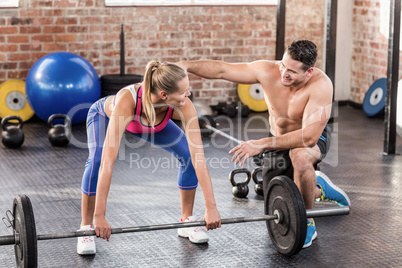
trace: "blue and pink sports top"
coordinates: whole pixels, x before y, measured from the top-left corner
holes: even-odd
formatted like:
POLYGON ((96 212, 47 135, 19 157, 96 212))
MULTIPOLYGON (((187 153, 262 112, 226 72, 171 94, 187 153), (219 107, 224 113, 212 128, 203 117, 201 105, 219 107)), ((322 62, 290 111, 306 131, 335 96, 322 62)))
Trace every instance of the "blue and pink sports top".
MULTIPOLYGON (((172 116, 174 109, 173 107, 169 106, 162 121, 156 125, 152 128, 141 123, 142 101, 141 102, 142 90, 142 86, 138 90, 138 95, 135 89, 135 85, 133 84, 122 89, 122 90, 126 89, 130 90, 131 93, 136 104, 133 120, 129 124, 126 129, 130 132, 137 134, 146 133, 155 133, 161 131, 165 127, 172 116)), ((115 102, 115 98, 113 101, 113 107, 115 102)), ((116 95, 121 91, 120 90, 116 95)))

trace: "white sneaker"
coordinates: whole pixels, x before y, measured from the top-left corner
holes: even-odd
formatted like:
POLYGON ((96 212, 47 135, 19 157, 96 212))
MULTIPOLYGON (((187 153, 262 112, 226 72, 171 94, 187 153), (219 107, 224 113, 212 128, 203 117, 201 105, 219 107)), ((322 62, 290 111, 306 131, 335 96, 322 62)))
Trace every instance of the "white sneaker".
MULTIPOLYGON (((178 235, 181 237, 189 238, 189 240, 193 243, 207 243, 209 239, 208 235, 202 228, 198 227, 190 227, 188 228, 179 228, 178 231, 178 235)), ((192 222, 196 221, 196 220, 195 216, 191 216, 185 219, 184 222, 192 222)), ((179 222, 183 222, 182 218, 179 222)))
MULTIPOLYGON (((96 253, 95 236, 88 236, 84 237, 78 237, 77 249, 77 253, 80 255, 92 255, 96 253)), ((90 230, 94 230, 91 225, 87 225, 85 226, 81 226, 81 228, 77 231, 90 230)))

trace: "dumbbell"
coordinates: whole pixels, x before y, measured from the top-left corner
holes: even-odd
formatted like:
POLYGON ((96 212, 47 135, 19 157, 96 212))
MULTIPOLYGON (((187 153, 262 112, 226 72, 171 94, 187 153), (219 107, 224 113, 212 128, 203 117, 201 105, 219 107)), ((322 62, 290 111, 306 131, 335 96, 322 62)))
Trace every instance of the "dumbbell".
POLYGON ((219 101, 217 105, 212 105, 211 108, 220 115, 225 115, 231 118, 235 116, 237 112, 236 105, 232 103, 220 102, 219 101))
POLYGON ((236 105, 236 107, 237 113, 242 117, 248 117, 249 113, 250 115, 250 110, 249 106, 245 105, 240 102, 236 105))

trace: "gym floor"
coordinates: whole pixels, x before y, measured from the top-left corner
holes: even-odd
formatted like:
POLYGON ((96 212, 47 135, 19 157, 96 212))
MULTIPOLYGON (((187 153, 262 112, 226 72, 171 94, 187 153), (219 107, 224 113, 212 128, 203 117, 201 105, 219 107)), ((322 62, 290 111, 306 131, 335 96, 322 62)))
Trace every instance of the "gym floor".
MULTIPOLYGON (((402 168, 400 155, 383 155, 383 122, 381 118, 367 118, 362 110, 347 106, 339 106, 336 110, 334 121, 333 143, 329 157, 320 165, 320 169, 348 194, 352 202, 350 215, 316 218, 318 237, 309 248, 292 257, 285 257, 278 253, 271 242, 264 222, 244 223, 224 225, 220 229, 209 232, 210 240, 208 244, 197 245, 177 236, 177 230, 170 230, 112 235, 110 242, 97 239, 97 252, 95 256, 82 257, 76 254, 76 238, 38 241, 38 267, 357 267, 397 267, 402 265, 400 230, 402 215, 399 201, 402 191, 402 168)), ((20 149, 12 150, 0 146, 0 212, 4 217, 6 210, 12 209, 13 198, 18 194, 26 194, 32 201, 38 234, 76 231, 80 223, 81 178, 88 152, 85 146, 86 137, 84 124, 73 127, 73 141, 65 148, 51 147, 47 139, 47 123, 33 120, 24 125, 25 143, 20 149)), ((133 149, 139 140, 132 136, 126 136, 126 145, 122 147, 116 164, 108 202, 107 218, 112 228, 177 222, 180 217, 180 202, 176 179, 177 175, 176 162, 169 153, 145 143, 140 149, 133 149)), ((213 182, 217 204, 222 218, 263 215, 263 200, 253 191, 254 183, 250 182, 250 191, 246 199, 239 199, 232 196, 228 175, 235 167, 230 161, 229 149, 235 145, 222 137, 204 138, 205 151, 213 182)), ((262 137, 266 121, 261 118, 267 115, 258 113, 245 118, 233 120, 233 136, 243 138, 244 132, 242 126, 249 123, 248 138, 262 137)), ((0 246, 0 267, 15 267, 13 245, 0 246)), ((204 212, 204 202, 200 188, 197 193, 194 213, 201 219, 204 212)), ((3 225, 0 229, 0 235, 9 235, 13 231, 3 225)), ((397 152, 402 152, 401 139, 397 136, 397 152)), ((255 167, 250 159, 247 167, 251 170, 255 167)), ((224 129, 226 125, 223 120, 218 128, 224 129)))

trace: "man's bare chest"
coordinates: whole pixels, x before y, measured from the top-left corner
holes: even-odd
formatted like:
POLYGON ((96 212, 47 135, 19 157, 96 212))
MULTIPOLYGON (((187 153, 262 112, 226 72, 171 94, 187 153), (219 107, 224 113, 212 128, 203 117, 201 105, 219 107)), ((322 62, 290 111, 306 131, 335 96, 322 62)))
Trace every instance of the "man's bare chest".
POLYGON ((266 90, 265 93, 269 108, 271 113, 272 112, 277 116, 284 116, 291 119, 297 119, 303 117, 303 113, 307 104, 309 96, 305 90, 301 90, 294 92, 287 90, 266 90))

